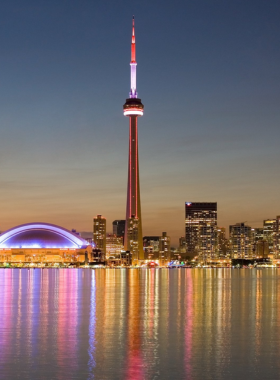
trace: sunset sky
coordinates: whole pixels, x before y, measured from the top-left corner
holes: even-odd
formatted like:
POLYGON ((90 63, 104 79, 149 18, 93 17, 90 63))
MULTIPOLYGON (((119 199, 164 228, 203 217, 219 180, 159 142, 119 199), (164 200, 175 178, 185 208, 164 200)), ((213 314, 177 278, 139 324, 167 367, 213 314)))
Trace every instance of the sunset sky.
POLYGON ((177 245, 179 236, 184 234, 184 201, 218 201, 218 224, 227 228, 229 224, 246 221, 251 226, 261 226, 264 219, 280 215, 279 143, 280 139, 280 2, 275 0, 152 1, 50 0, 3 0, 0 7, 0 192, 0 231, 19 224, 37 221, 52 223, 82 231, 92 231, 92 219, 97 213, 107 217, 109 233, 113 219, 125 219, 128 148, 128 118, 123 116, 122 107, 129 92, 131 20, 134 13, 136 32, 137 88, 145 108, 143 117, 139 119, 139 150, 143 235, 159 235, 164 230, 172 237, 172 245, 177 245))

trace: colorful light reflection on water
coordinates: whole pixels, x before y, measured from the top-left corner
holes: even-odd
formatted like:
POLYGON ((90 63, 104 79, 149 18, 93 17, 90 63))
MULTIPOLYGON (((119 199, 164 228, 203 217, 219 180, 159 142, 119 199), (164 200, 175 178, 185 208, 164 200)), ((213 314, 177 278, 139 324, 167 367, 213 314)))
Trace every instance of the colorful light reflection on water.
POLYGON ((280 366, 278 358, 280 350, 280 271, 276 269, 250 270, 212 269, 142 269, 138 270, 112 269, 89 270, 85 269, 0 269, 0 379, 125 379, 129 380, 156 379, 278 379, 280 366))

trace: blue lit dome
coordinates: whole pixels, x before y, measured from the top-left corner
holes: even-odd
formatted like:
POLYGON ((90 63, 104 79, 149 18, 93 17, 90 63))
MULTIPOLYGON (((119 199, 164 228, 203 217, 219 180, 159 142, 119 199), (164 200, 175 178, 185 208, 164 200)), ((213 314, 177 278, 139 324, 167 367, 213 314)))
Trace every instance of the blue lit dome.
POLYGON ((39 248, 78 249, 83 249, 89 246, 90 244, 75 233, 58 226, 52 224, 42 223, 31 223, 18 226, 6 231, 0 235, 0 248, 8 249, 17 248, 39 248))

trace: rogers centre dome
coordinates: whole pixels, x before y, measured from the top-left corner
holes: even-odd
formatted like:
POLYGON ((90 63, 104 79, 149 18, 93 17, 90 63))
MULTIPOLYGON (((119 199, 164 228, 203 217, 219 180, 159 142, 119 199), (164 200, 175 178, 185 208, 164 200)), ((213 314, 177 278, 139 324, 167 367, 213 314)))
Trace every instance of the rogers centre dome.
POLYGON ((85 253, 91 253, 92 247, 90 243, 82 238, 78 235, 64 228, 52 224, 36 222, 17 226, 4 232, 0 236, 0 261, 28 262, 33 261, 47 261, 45 262, 56 261, 62 262, 85 261, 85 253))

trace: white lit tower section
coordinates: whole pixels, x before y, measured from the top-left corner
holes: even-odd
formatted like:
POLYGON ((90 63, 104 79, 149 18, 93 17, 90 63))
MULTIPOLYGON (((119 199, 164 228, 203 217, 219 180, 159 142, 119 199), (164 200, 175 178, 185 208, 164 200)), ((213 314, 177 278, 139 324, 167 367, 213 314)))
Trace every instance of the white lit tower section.
POLYGON ((141 207, 140 198, 139 172, 138 153, 138 137, 137 122, 138 116, 142 116, 144 107, 139 98, 137 98, 136 81, 136 46, 135 41, 134 18, 133 16, 132 25, 131 60, 130 64, 131 70, 131 88, 128 99, 126 101, 123 107, 124 115, 129 117, 129 147, 128 170, 127 202, 126 213, 125 241, 124 242, 125 250, 131 251, 134 264, 137 260, 144 260, 142 233, 141 207))

